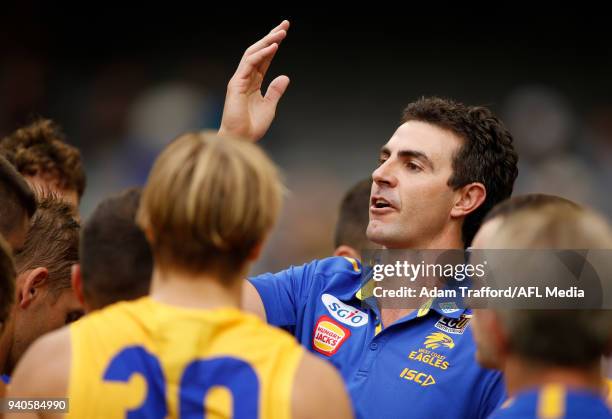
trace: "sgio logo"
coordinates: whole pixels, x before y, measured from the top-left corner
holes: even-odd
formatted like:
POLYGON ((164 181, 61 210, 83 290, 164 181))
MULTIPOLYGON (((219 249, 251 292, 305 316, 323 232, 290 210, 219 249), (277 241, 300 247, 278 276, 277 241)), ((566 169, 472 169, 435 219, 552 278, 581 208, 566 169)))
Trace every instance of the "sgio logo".
POLYGON ((355 327, 363 326, 368 323, 369 315, 353 307, 342 302, 335 297, 329 294, 323 294, 321 297, 323 303, 331 315, 337 320, 344 324, 355 327))
POLYGON ((404 368, 400 375, 400 377, 405 379, 409 381, 412 381, 424 387, 435 384, 436 382, 433 376, 431 375, 407 368, 404 368))

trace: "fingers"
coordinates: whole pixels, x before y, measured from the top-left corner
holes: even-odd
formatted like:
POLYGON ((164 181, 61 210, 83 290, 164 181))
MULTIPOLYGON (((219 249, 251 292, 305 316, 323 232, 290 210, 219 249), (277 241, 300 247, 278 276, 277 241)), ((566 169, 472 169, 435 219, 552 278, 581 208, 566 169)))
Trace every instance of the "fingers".
POLYGON ((282 75, 274 79, 270 84, 264 97, 267 102, 275 108, 288 87, 290 80, 287 76, 282 75))
POLYGON ((283 20, 279 25, 270 31, 270 35, 271 34, 278 31, 283 30, 287 31, 289 29, 290 23, 288 20, 283 20))
POLYGON ((235 77, 238 77, 240 79, 249 79, 253 71, 259 66, 267 59, 273 57, 273 56, 278 48, 278 44, 274 43, 267 47, 262 49, 255 53, 245 58, 240 64, 236 72, 235 77))
POLYGON ((243 55, 243 59, 256 52, 268 46, 273 43, 279 43, 286 37, 289 26, 289 22, 285 20, 279 25, 275 28, 267 35, 248 48, 243 55))

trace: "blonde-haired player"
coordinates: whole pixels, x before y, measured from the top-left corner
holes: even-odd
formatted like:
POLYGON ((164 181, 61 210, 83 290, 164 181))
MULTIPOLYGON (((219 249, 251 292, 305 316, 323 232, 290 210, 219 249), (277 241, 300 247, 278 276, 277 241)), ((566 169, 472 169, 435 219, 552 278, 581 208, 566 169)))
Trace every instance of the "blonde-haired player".
POLYGON ((169 145, 156 160, 141 199, 137 219, 151 245, 154 258, 154 267, 150 296, 131 302, 118 303, 88 316, 68 329, 46 336, 35 344, 18 366, 10 392, 11 397, 69 397, 71 418, 158 417, 199 418, 203 417, 274 418, 352 417, 351 408, 341 379, 332 367, 304 351, 292 337, 281 330, 270 327, 256 317, 239 310, 242 282, 278 215, 281 203, 282 187, 276 168, 260 148, 248 142, 218 137, 211 133, 194 133, 181 136, 169 145))

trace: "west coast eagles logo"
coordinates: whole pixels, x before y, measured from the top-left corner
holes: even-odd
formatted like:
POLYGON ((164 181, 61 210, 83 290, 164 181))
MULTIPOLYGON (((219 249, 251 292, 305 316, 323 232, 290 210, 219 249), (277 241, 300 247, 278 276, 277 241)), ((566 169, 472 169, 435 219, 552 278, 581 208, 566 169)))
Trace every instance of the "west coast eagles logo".
POLYGON ((455 345, 453 339, 447 335, 441 332, 435 332, 428 335, 424 343, 424 344, 427 349, 436 349, 442 346, 449 347, 447 348, 452 349, 455 345))

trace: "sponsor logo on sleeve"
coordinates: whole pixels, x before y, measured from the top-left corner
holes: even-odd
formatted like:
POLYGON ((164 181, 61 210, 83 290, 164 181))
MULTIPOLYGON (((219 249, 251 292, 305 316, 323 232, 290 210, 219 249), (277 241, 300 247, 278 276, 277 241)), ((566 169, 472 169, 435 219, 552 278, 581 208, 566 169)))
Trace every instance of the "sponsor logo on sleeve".
POLYGON ((339 349, 345 341, 349 338, 351 333, 349 329, 342 326, 328 316, 323 315, 316 323, 313 334, 313 349, 322 354, 328 356, 334 355, 339 349))
POLYGON ((360 327, 366 325, 369 319, 369 315, 362 311, 344 303, 332 295, 328 294, 322 294, 321 299, 331 316, 343 324, 355 327, 360 327))

